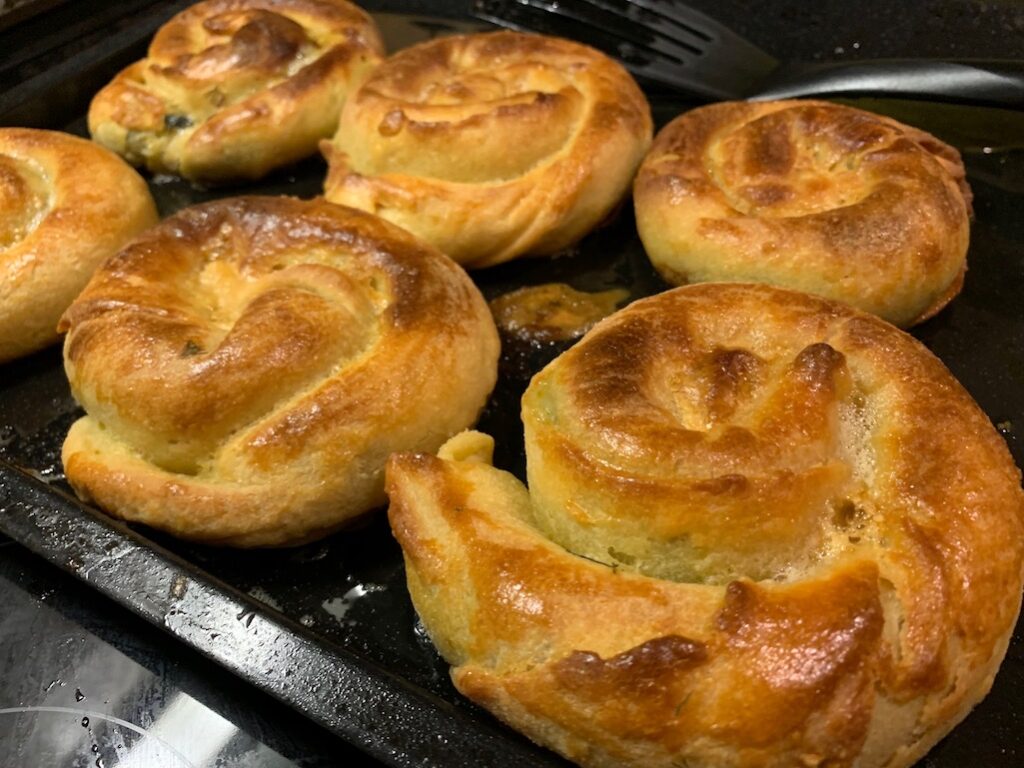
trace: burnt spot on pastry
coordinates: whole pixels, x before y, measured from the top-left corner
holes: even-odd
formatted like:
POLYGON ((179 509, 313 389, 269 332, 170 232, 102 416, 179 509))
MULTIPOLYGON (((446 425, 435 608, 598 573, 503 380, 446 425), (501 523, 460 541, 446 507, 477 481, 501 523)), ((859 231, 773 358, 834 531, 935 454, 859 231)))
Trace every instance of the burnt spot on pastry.
POLYGON ((707 378, 705 401, 708 414, 713 423, 728 419, 742 402, 748 400, 763 379, 765 365, 763 360, 749 350, 739 349, 717 348, 708 356, 702 372, 707 378))
POLYGON ((650 640, 604 660, 596 652, 576 651, 555 664, 555 674, 560 683, 587 696, 647 696, 655 689, 662 688, 681 672, 704 663, 709 656, 705 644, 677 635, 669 635, 650 640))
POLYGON ((182 348, 181 357, 190 357, 201 354, 203 350, 200 344, 191 339, 189 339, 182 348))
POLYGON ((170 130, 179 130, 189 128, 194 125, 192 118, 184 114, 166 114, 164 118, 164 125, 170 130))

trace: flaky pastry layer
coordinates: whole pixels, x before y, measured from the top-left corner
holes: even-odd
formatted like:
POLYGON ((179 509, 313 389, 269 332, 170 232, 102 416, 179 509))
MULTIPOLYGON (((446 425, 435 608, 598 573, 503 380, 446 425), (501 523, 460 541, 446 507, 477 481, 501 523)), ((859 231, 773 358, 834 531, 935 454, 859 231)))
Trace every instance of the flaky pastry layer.
POLYGON ((627 192, 634 173, 651 141, 651 113, 641 90, 622 66, 592 48, 562 39, 509 32, 439 38, 404 50, 388 59, 346 104, 334 140, 322 146, 330 165, 324 193, 328 199, 380 215, 428 241, 459 262, 474 267, 493 265, 523 255, 549 254, 569 246, 602 221, 627 192))
POLYGON ((966 267, 971 195, 959 153, 929 134, 885 117, 845 106, 815 101, 727 102, 696 109, 677 118, 659 133, 635 180, 634 195, 638 230, 652 264, 673 285, 709 281, 762 282, 840 300, 905 328, 934 315, 960 291, 966 267))
POLYGON ((185 538, 237 546, 292 545, 321 536, 383 502, 383 469, 388 455, 395 450, 436 450, 446 438, 473 423, 496 380, 498 336, 484 300, 461 268, 433 249, 377 217, 321 201, 254 197, 222 200, 185 209, 144 234, 105 264, 65 315, 65 366, 74 396, 88 414, 71 427, 62 451, 67 480, 81 497, 124 519, 142 522, 185 538))
POLYGON ((436 456, 406 453, 391 458, 387 473, 391 525, 404 553, 413 602, 461 692, 532 738, 583 765, 712 768, 900 768, 913 764, 986 694, 1009 642, 1021 602, 1024 510, 1021 476, 1000 436, 966 392, 922 345, 888 324, 844 305, 762 285, 707 284, 682 288, 638 302, 608 318, 534 378, 522 401, 530 488, 490 464, 493 440, 474 431, 452 438, 436 456))
POLYGON ((58 341, 57 324, 62 314, 85 285, 98 265, 141 231, 157 221, 157 212, 147 187, 138 174, 114 154, 84 139, 55 131, 3 127, 0 131, 0 363, 32 352, 58 341))
POLYGON ((260 178, 271 170, 315 153, 318 140, 333 134, 345 99, 383 58, 383 46, 371 17, 347 0, 204 0, 179 13, 158 30, 144 58, 123 70, 93 98, 87 118, 93 139, 121 155, 133 164, 207 182, 260 178))

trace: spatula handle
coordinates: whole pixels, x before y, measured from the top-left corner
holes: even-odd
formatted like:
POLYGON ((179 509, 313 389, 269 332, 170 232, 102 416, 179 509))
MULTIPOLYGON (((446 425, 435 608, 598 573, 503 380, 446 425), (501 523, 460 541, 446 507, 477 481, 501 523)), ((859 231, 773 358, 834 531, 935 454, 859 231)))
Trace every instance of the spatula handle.
POLYGON ((875 60, 870 61, 834 63, 780 67, 751 99, 762 100, 809 96, 832 96, 869 94, 875 96, 897 96, 1024 109, 1024 61, 1008 60, 875 60))

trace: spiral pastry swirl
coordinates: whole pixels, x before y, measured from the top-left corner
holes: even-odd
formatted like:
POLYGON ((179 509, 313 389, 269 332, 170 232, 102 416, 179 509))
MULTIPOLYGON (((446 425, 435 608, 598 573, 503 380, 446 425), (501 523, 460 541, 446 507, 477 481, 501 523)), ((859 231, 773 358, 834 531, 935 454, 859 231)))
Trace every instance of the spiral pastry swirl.
POLYGON ((156 33, 145 58, 127 67, 96 95, 87 114, 92 138, 137 165, 202 181, 251 180, 315 152, 318 141, 334 132, 344 99, 382 58, 383 47, 372 18, 347 0, 204 0, 176 15, 156 33))
POLYGON ((402 51, 388 59, 346 104, 334 142, 322 145, 330 165, 324 193, 328 199, 378 214, 425 239, 462 264, 478 267, 496 264, 524 254, 549 254, 570 245, 603 220, 624 195, 651 139, 649 106, 637 85, 620 65, 591 48, 562 39, 508 32, 440 38, 402 51))
POLYGON ((0 129, 0 363, 33 352, 57 341, 57 321, 88 281, 96 267, 157 218, 156 209, 143 180, 117 156, 83 139, 54 131, 13 128, 0 129))
POLYGON ((460 267, 403 231, 372 216, 321 201, 254 197, 218 201, 184 210, 143 235, 105 264, 65 315, 65 365, 73 394, 88 414, 73 425, 62 449, 67 479, 80 496, 125 519, 139 521, 186 538, 238 546, 290 545, 320 536, 382 502, 385 458, 394 450, 435 450, 446 438, 473 423, 496 379, 498 337, 484 300, 460 267))
POLYGON ((817 101, 727 102, 697 109, 680 116, 659 133, 637 176, 634 193, 638 231, 652 263, 671 284, 710 281, 754 281, 801 290, 845 302, 905 328, 934 315, 960 291, 966 267, 971 195, 958 151, 928 134, 885 117, 848 107, 817 101))
POLYGON ((985 695, 1003 657, 1020 607, 1024 559, 1022 478, 999 434, 943 365, 918 343, 886 323, 841 304, 762 285, 703 284, 641 300, 605 320, 534 378, 523 399, 529 491, 515 478, 490 466, 491 438, 471 431, 450 440, 437 456, 405 454, 392 457, 387 472, 391 526, 405 553, 410 592, 424 624, 447 661, 458 689, 534 739, 585 766, 901 768, 915 762, 985 695))

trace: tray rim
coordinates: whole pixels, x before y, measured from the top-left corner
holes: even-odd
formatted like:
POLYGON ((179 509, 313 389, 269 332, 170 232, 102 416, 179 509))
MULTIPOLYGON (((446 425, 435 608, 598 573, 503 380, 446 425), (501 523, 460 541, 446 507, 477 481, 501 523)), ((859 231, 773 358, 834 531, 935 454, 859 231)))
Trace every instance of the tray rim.
POLYGON ((254 686, 276 698, 384 764, 401 768, 454 765, 468 753, 488 765, 527 768, 554 756, 525 741, 521 743, 495 721, 461 709, 321 635, 316 634, 284 614, 219 579, 121 522, 87 505, 0 457, 0 532, 11 539, 254 686), (231 649, 243 646, 271 651, 261 657, 271 664, 285 648, 290 656, 281 670, 245 663, 231 649), (204 610, 197 614, 188 609, 199 599, 204 610))

